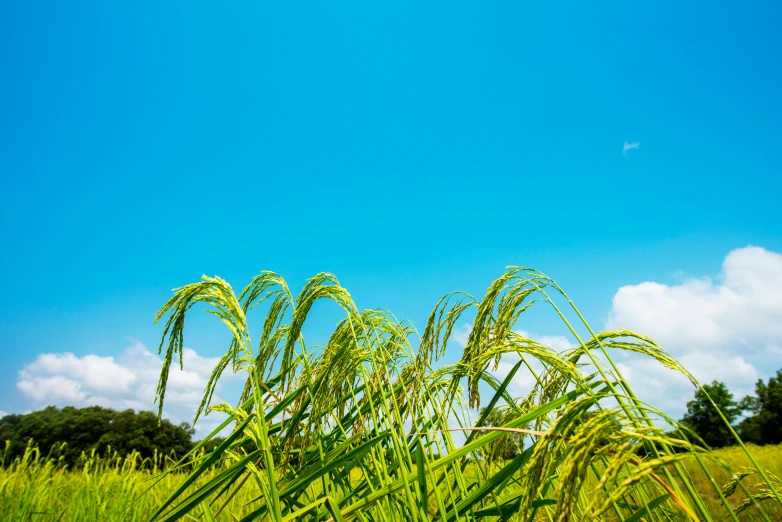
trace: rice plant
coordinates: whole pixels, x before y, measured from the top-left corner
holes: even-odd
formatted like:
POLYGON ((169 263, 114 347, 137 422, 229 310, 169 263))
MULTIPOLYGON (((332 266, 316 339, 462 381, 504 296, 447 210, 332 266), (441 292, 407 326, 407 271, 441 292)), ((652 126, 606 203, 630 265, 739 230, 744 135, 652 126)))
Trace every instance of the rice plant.
MULTIPOLYGON (((348 293, 331 273, 318 274, 294 297, 284 279, 264 270, 237 295, 227 282, 214 276, 177 289, 155 318, 166 322, 160 349, 165 358, 156 396, 162 411, 169 371, 176 358, 182 367, 185 318, 200 303, 230 330, 231 343, 210 377, 195 418, 216 410, 229 416, 205 441, 230 426, 232 433, 209 454, 199 454, 200 445, 178 463, 194 470, 147 519, 154 522, 184 519, 215 520, 229 512, 235 520, 422 521, 516 520, 520 521, 645 520, 739 520, 739 515, 709 471, 714 455, 682 428, 672 436, 654 423, 662 418, 678 429, 676 422, 637 398, 609 354, 612 349, 640 353, 697 382, 673 357, 648 337, 623 330, 596 334, 560 287, 549 277, 533 269, 512 267, 491 284, 481 300, 460 292, 445 295, 435 306, 422 333, 385 310, 359 310, 348 293), (563 321, 577 343, 562 353, 516 333, 518 319, 534 305, 547 307, 563 321), (330 300, 345 313, 323 347, 306 344, 301 331, 316 301, 330 300), (211 404, 216 385, 226 370, 246 374, 244 390, 238 404, 211 404), (490 445, 506 436, 522 436, 526 446, 515 458, 499 465, 487 457, 490 445), (442 360, 455 325, 473 316, 469 337, 458 361, 442 360), (519 372, 529 372, 535 384, 525 397, 512 397, 509 385, 519 372), (248 324, 248 313, 258 305, 267 312, 254 342, 248 324), (511 356, 516 363, 501 380, 493 375, 497 364, 511 356), (501 411, 503 426, 484 426, 490 411, 501 411), (690 476, 695 468, 712 480, 697 485, 690 476), (709 494, 718 496, 720 508, 707 507, 709 494), (453 437, 459 430, 467 440, 458 445, 453 437), (244 493, 250 488, 258 493, 248 502, 244 493)), ((763 488, 762 495, 749 493, 740 479, 734 486, 746 494, 746 513, 770 521, 764 502, 781 503, 778 483, 742 445, 763 488)))

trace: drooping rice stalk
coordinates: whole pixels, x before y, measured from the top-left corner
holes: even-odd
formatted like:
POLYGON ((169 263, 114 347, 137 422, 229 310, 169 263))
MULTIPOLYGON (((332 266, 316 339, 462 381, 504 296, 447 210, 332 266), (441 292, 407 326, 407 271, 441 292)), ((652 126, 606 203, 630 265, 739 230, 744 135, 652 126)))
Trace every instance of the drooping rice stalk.
MULTIPOLYGON (((230 417, 213 434, 233 424, 233 432, 210 455, 198 456, 198 448, 181 461, 196 468, 149 519, 176 520, 185 517, 218 517, 228 509, 243 511, 243 520, 469 521, 474 520, 711 520, 737 516, 715 483, 711 486, 724 502, 724 512, 708 512, 702 491, 694 485, 682 461, 695 457, 700 464, 712 454, 686 440, 667 434, 652 421, 666 416, 638 399, 611 358, 609 349, 639 352, 696 381, 678 362, 650 339, 625 330, 595 334, 566 295, 550 278, 535 270, 513 267, 492 283, 481 301, 461 292, 448 295, 436 305, 422 334, 384 310, 360 310, 332 274, 317 274, 295 298, 282 278, 271 272, 260 273, 237 297, 229 284, 216 276, 178 289, 155 318, 167 318, 161 349, 166 348, 157 397, 162 410, 169 370, 175 356, 182 366, 185 317, 195 304, 202 303, 227 326, 233 336, 229 347, 212 374, 196 416, 215 409, 230 417), (517 321, 535 302, 551 305, 579 343, 563 354, 514 332, 517 321), (345 312, 324 347, 308 346, 300 334, 315 301, 332 300, 345 312), (229 369, 246 373, 244 392, 238 405, 210 405, 220 374, 229 369), (441 361, 453 328, 467 311, 476 313, 467 342, 458 362, 441 361), (484 458, 490 445, 513 434, 525 434, 525 447, 518 456, 500 466, 484 458), (508 385, 518 372, 531 371, 535 384, 525 397, 511 397, 508 385), (484 426, 486 414, 471 422, 469 413, 484 405, 501 410, 504 424, 500 430, 484 426), (247 314, 261 304, 268 310, 256 342, 252 343, 247 314), (260 492, 251 507, 235 506, 235 496, 250 483, 260 492), (501 382, 491 370, 505 356, 521 359, 501 382), (549 295, 563 296, 579 322, 572 323, 549 295), (464 445, 454 443, 453 429, 467 427, 464 445), (589 333, 581 337, 574 324, 589 333)), ((780 502, 772 481, 764 474, 766 498, 780 502)), ((768 520, 759 498, 749 496, 750 509, 768 520)))

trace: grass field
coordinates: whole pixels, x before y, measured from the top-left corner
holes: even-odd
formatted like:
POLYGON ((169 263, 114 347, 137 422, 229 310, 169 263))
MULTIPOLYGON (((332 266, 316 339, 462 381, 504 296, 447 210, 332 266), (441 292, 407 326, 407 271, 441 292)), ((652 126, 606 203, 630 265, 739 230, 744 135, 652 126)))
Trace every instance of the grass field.
MULTIPOLYGON (((713 479, 721 486, 727 483, 734 472, 753 467, 747 457, 739 447, 729 447, 715 451, 715 457, 728 466, 728 470, 715 463, 709 463, 708 468, 713 479)), ((718 496, 709 485, 710 479, 697 463, 690 459, 685 464, 698 490, 703 492, 704 498, 710 511, 724 520, 728 519, 726 512, 718 496)), ((782 477, 782 445, 757 446, 748 444, 748 449, 763 467, 778 477, 782 477)), ((772 499, 764 502, 763 506, 772 521, 782 521, 782 506, 772 499)), ((745 512, 738 515, 740 520, 764 520, 757 512, 756 508, 750 507, 745 512)), ((744 481, 751 493, 756 493, 755 488, 760 482, 756 477, 749 477, 744 481)), ((731 505, 735 508, 746 496, 739 491, 728 499, 731 505)))
MULTIPOLYGON (((0 520, 14 522, 30 520, 85 521, 147 521, 150 515, 188 476, 182 473, 164 475, 145 495, 141 496, 161 473, 153 461, 142 462, 139 458, 113 459, 97 456, 87 459, 78 470, 65 471, 54 461, 32 454, 30 458, 13 466, 0 469, 0 520)), ((216 519, 222 521, 238 520, 258 507, 260 490, 254 483, 248 483, 216 519)), ((696 463, 685 461, 686 466, 699 490, 704 492, 709 511, 715 515, 715 520, 729 520, 717 494, 710 494, 709 480, 696 463)), ((749 446, 752 452, 764 467, 778 476, 782 475, 782 445, 761 447, 749 446)), ((739 470, 750 465, 740 448, 732 447, 715 451, 715 457, 730 466, 731 470, 739 470)), ((732 473, 711 462, 709 471, 721 486, 728 481, 732 473)), ((782 507, 768 500, 765 506, 771 521, 782 520, 782 507)), ((747 511, 738 515, 740 521, 763 520, 751 506, 747 511)), ((196 512, 187 516, 184 520, 209 520, 209 514, 196 512)), ((212 479, 212 473, 206 475, 193 489, 212 479)), ((735 508, 741 497, 738 493, 731 501, 735 508)), ((472 470, 465 475, 474 478, 477 470, 472 470)), ((541 520, 548 520, 547 516, 541 516, 541 520)), ((758 483, 751 480, 746 484, 758 483)))

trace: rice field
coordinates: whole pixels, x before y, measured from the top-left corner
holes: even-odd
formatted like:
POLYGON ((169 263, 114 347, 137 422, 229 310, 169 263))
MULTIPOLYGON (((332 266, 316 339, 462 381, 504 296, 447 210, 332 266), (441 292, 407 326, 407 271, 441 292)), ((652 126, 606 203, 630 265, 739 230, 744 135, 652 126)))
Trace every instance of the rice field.
MULTIPOLYGON (((728 519, 727 510, 723 507, 719 497, 709 486, 711 479, 715 480, 717 484, 723 485, 728 483, 735 472, 752 468, 752 464, 740 447, 735 446, 719 449, 714 452, 717 459, 728 468, 721 465, 717 462, 710 463, 708 467, 708 474, 695 463, 691 461, 685 461, 686 467, 697 489, 703 492, 705 502, 710 511, 721 515, 717 520, 728 519)), ((782 477, 782 445, 773 445, 763 446, 749 445, 748 449, 761 465, 776 477, 782 477)), ((782 520, 782 505, 769 498, 763 505, 771 521, 782 520)), ((754 508, 750 508, 746 512, 739 514, 739 520, 765 520, 754 508)), ((762 487, 764 482, 756 477, 747 477, 746 486, 754 493, 758 486, 762 487)), ((738 492, 727 499, 734 509, 747 497, 738 492)))
POLYGON ((332 274, 319 273, 294 297, 285 281, 273 272, 261 272, 237 296, 227 282, 215 276, 177 289, 155 318, 165 322, 161 351, 165 355, 157 396, 162 411, 170 364, 188 365, 183 356, 185 319, 197 305, 219 318, 233 339, 208 382, 197 415, 219 410, 229 417, 208 439, 227 427, 232 433, 209 454, 199 446, 177 462, 85 456, 81 466, 69 471, 30 450, 24 459, 4 464, 0 476, 0 515, 9 520, 178 520, 363 521, 500 521, 780 520, 779 447, 747 448, 737 439, 738 447, 716 453, 701 447, 685 432, 675 436, 657 426, 653 418, 678 423, 636 397, 609 354, 622 349, 653 358, 697 384, 693 376, 650 338, 625 330, 595 333, 563 290, 553 280, 536 270, 512 267, 491 284, 481 299, 457 291, 437 302, 422 332, 384 310, 360 310, 332 274), (577 343, 561 353, 517 333, 516 323, 531 306, 541 306, 560 319, 577 343), (316 300, 330 302, 345 314, 323 346, 306 345, 302 331, 316 300), (246 374, 244 393, 236 405, 210 403, 216 385, 225 370, 246 374), (523 436, 524 448, 507 461, 489 461, 492 445, 509 436, 523 436), (464 348, 457 358, 444 358, 450 334, 468 317, 473 325, 464 348), (510 396, 510 382, 523 371, 536 383, 524 397, 510 396), (510 356, 516 364, 500 379, 491 371, 510 356), (262 320, 252 342, 249 316, 253 308, 262 320), (456 444, 453 430, 466 432, 466 441, 456 444), (734 474, 746 468, 758 471, 748 476, 734 474), (476 419, 465 414, 483 410, 476 419), (485 425, 491 411, 495 423, 485 425))
MULTIPOLYGON (((89 455, 77 469, 65 470, 55 462, 32 450, 26 458, 0 469, 0 521, 43 520, 75 521, 90 520, 138 522, 148 520, 150 515, 187 477, 184 473, 168 474, 159 479, 165 459, 143 461, 135 455, 125 458, 89 455)), ((259 507, 259 490, 251 481, 237 493, 229 507, 213 519, 222 521, 236 521, 259 507)), ((750 446, 750 450, 765 467, 778 476, 782 475, 782 446, 750 446)), ((715 456, 736 471, 751 465, 738 447, 716 450, 715 456)), ((697 489, 709 492, 709 477, 695 464, 684 461, 697 489)), ((704 499, 709 512, 716 514, 714 520, 729 520, 717 494, 705 494, 704 499)), ((721 485, 728 482, 731 474, 713 462, 708 469, 721 485)), ((769 503, 766 507, 771 520, 782 520, 782 507, 769 503)), ((751 508, 737 517, 742 521, 764 520, 751 508)), ((184 520, 211 520, 205 512, 188 515, 184 520)), ((476 483, 475 464, 468 468, 467 476, 476 483)), ((206 483, 216 475, 214 470, 204 476, 199 483, 206 483)), ((739 495, 730 501, 734 508, 739 504, 739 495)))

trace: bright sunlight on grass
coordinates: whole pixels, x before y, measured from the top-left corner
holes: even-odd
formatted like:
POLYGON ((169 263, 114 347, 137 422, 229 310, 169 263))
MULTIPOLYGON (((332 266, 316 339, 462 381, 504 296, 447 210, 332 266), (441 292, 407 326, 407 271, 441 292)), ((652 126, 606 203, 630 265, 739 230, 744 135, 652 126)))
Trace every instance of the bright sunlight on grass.
POLYGON ((545 521, 620 520, 780 520, 780 446, 734 447, 712 452, 687 439, 688 430, 664 431, 652 419, 664 419, 678 429, 678 423, 636 398, 608 352, 629 349, 696 380, 652 339, 624 330, 595 334, 563 291, 548 277, 532 269, 512 268, 491 284, 481 301, 463 293, 449 294, 436 304, 422 333, 384 310, 359 310, 333 275, 322 273, 310 279, 295 299, 282 277, 263 271, 237 297, 228 283, 216 276, 178 289, 156 317, 166 320, 161 350, 166 354, 157 395, 162 412, 170 364, 188 364, 182 360, 185 319, 194 305, 203 304, 228 327, 233 340, 209 380, 198 416, 215 409, 229 415, 227 420, 178 462, 150 459, 86 456, 71 471, 31 449, 0 470, 0 492, 7 520, 27 520, 39 515, 55 520, 256 520, 461 521, 484 520, 545 521), (560 353, 515 332, 516 321, 534 304, 547 307, 562 320, 579 344, 560 353), (345 312, 324 347, 306 345, 301 332, 315 301, 331 300, 345 312), (237 406, 210 403, 218 381, 225 370, 246 373, 244 392, 237 406), (452 328, 463 315, 474 313, 471 332, 460 358, 453 363, 442 360, 452 328), (524 446, 511 459, 497 463, 491 445, 510 436, 524 446), (526 396, 511 397, 509 385, 519 372, 530 372, 535 384, 526 396), (255 341, 251 340, 247 314, 258 305, 266 313, 255 341), (501 381, 490 372, 498 361, 511 353, 519 360, 501 381), (203 446, 225 428, 231 431, 210 453, 203 446), (453 431, 463 431, 466 441, 456 444, 453 431), (469 411, 483 412, 472 421, 469 411))

